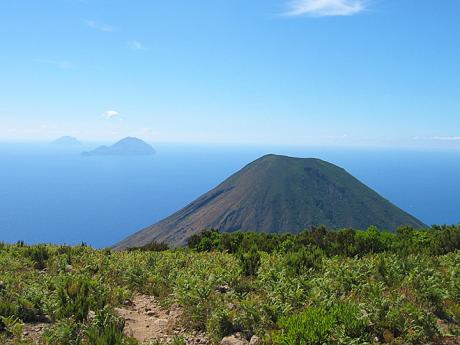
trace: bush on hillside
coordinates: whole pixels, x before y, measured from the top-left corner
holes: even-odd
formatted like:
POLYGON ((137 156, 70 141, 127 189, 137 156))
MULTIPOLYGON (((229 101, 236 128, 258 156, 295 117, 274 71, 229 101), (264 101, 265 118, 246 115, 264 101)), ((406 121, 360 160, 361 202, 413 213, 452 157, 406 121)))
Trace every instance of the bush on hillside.
POLYGON ((366 330, 368 323, 366 317, 362 314, 357 306, 348 302, 342 302, 330 307, 309 307, 301 313, 291 316, 283 318, 278 322, 281 329, 275 337, 275 343, 290 345, 301 344, 309 345, 326 344, 346 344, 349 339, 360 338, 364 342, 370 337, 366 330))

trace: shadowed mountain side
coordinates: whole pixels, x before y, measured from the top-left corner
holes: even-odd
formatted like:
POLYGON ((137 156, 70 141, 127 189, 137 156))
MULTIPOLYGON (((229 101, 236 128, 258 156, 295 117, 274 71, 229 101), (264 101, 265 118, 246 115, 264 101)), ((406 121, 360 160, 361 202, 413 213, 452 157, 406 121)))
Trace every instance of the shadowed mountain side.
POLYGON ((364 229, 374 225, 382 229, 394 230, 401 225, 408 225, 417 228, 425 227, 423 223, 397 207, 342 169, 330 163, 318 159, 306 158, 296 158, 274 155, 266 155, 251 163, 230 177, 218 186, 200 197, 181 210, 161 221, 136 233, 115 245, 115 250, 141 246, 154 241, 167 243, 173 245, 183 245, 188 237, 204 229, 214 228, 224 232, 243 231, 257 231, 271 233, 291 232, 296 233, 306 228, 323 224, 331 228, 339 228, 348 227, 364 229))

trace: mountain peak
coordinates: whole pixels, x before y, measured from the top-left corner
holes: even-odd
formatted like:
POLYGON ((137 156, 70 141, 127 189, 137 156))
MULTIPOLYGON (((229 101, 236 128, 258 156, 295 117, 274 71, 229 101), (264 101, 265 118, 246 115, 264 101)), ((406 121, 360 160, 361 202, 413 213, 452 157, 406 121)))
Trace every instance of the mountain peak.
POLYGON ((134 137, 133 137, 127 136, 129 137, 126 137, 118 141, 118 143, 125 142, 144 142, 144 141, 138 138, 134 137))
POLYGON ((297 158, 270 154, 262 157, 247 165, 224 181, 219 185, 169 217, 133 235, 116 245, 118 249, 139 246, 155 241, 178 245, 184 244, 187 238, 201 230, 213 228, 228 232, 239 231, 257 231, 271 233, 291 232, 296 233, 312 226, 325 225, 330 228, 349 228, 366 229, 370 226, 374 225, 387 230, 393 230, 402 225, 408 225, 420 229, 424 224, 391 203, 338 166, 316 158, 297 158))

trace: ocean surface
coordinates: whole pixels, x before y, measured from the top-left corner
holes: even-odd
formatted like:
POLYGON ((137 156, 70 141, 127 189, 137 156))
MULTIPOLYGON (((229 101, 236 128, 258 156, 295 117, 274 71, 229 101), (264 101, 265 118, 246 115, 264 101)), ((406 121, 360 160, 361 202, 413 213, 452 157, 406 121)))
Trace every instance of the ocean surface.
POLYGON ((460 150, 385 150, 337 149, 263 146, 257 147, 253 146, 155 145, 158 154, 148 157, 82 157, 80 153, 85 148, 71 149, 58 148, 44 144, 17 144, 5 143, 0 145, 0 241, 11 242, 22 240, 30 244, 44 242, 74 244, 84 242, 97 248, 111 245, 128 235, 164 218, 215 186, 233 173, 263 154, 272 153, 324 159, 342 167, 395 204, 428 224, 458 224, 460 220, 460 150))

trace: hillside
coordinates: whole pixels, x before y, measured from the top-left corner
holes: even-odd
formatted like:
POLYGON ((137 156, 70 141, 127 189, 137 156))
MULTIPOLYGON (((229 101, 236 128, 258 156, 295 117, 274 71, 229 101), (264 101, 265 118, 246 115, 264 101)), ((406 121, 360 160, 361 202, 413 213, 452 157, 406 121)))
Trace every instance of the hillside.
POLYGON ((123 139, 110 146, 100 146, 94 150, 82 153, 85 156, 98 156, 102 155, 123 156, 134 156, 151 155, 155 154, 155 151, 151 145, 140 139, 133 137, 127 137, 123 139))
POLYGON ((423 223, 400 209, 363 184, 344 170, 330 163, 318 159, 296 158, 274 155, 266 155, 249 164, 215 188, 197 199, 184 208, 165 219, 127 238, 116 245, 115 249, 122 249, 144 245, 153 241, 177 245, 183 244, 188 237, 204 229, 214 228, 225 232, 242 231, 257 231, 269 233, 298 232, 311 226, 325 225, 330 228, 338 228, 349 227, 363 229, 373 225, 383 229, 393 230, 402 225, 409 225, 416 228, 424 227, 423 223))
POLYGON ((195 237, 189 248, 175 250, 153 247, 120 252, 93 249, 87 246, 27 245, 22 242, 12 245, 0 244, 0 344, 13 345, 281 345, 407 344, 448 345, 460 344, 460 226, 435 226, 431 229, 417 230, 405 229, 392 234, 373 228, 366 231, 341 230, 336 232, 321 228, 296 235, 278 235, 258 233, 222 233, 210 230, 195 237))

